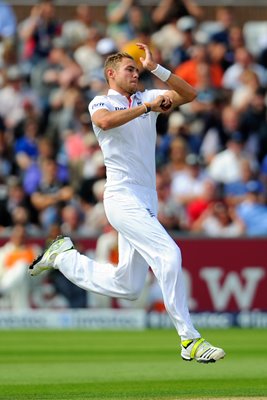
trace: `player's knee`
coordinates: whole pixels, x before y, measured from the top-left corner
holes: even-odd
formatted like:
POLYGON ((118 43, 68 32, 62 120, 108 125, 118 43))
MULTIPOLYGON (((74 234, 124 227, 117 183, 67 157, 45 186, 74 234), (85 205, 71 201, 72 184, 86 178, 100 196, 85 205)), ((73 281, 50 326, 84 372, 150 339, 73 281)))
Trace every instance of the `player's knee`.
POLYGON ((180 266, 181 264, 181 252, 179 247, 175 245, 174 245, 169 248, 167 253, 166 254, 167 260, 167 264, 171 266, 174 265, 180 266))
POLYGON ((173 246, 169 251, 167 255, 166 256, 164 270, 165 277, 167 277, 167 279, 171 280, 175 279, 176 275, 180 272, 181 266, 181 252, 178 246, 173 246))

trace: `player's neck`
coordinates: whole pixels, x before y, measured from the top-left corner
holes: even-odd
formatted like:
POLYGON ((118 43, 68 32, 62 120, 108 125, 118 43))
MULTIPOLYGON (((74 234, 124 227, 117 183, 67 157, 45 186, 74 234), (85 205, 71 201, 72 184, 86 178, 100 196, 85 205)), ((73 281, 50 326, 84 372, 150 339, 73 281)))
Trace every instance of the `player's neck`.
POLYGON ((131 97, 133 93, 130 93, 128 92, 124 89, 115 85, 111 85, 109 86, 110 88, 111 89, 117 92, 123 96, 124 96, 128 99, 130 99, 130 97, 131 97))

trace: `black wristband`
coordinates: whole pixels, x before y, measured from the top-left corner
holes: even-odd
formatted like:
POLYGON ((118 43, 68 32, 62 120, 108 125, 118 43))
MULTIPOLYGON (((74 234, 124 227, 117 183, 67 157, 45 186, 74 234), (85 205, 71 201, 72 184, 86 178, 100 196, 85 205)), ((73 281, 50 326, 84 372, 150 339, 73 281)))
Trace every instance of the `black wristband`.
POLYGON ((151 111, 151 107, 150 103, 142 103, 145 105, 146 109, 145 114, 149 113, 151 111))

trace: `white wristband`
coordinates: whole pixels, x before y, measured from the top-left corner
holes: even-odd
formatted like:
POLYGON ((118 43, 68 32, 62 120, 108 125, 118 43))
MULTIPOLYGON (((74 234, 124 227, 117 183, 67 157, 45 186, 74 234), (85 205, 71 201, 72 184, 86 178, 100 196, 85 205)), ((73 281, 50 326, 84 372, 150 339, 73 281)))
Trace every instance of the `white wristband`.
POLYGON ((156 76, 162 81, 167 81, 171 74, 171 71, 165 68, 159 64, 158 64, 156 68, 150 72, 152 73, 156 76))

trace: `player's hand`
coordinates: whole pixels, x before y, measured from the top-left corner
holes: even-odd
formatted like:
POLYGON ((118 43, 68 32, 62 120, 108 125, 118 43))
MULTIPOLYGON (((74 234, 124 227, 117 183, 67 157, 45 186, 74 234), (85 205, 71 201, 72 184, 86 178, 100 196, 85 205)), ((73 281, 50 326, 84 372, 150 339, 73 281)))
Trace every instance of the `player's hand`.
POLYGON ((165 95, 160 95, 156 97, 156 99, 152 102, 151 103, 151 110, 156 112, 160 112, 162 113, 167 112, 171 109, 172 103, 172 101, 169 96, 165 95))
POLYGON ((157 65, 157 64, 153 59, 152 53, 147 45, 142 43, 136 43, 137 47, 140 49, 144 50, 145 54, 145 57, 140 57, 140 61, 144 68, 150 71, 156 69, 157 65))
POLYGON ((169 111, 172 105, 172 100, 167 96, 162 96, 164 97, 162 101, 160 106, 163 111, 169 111))

